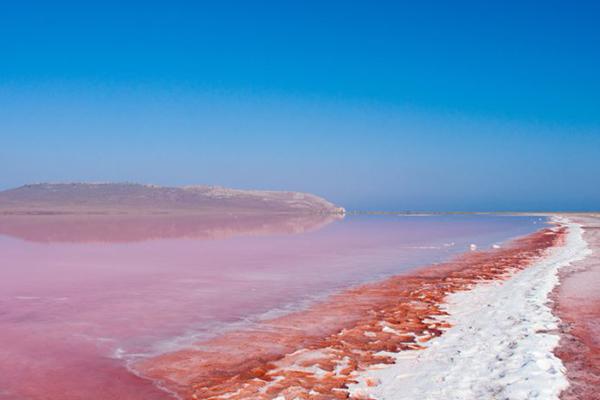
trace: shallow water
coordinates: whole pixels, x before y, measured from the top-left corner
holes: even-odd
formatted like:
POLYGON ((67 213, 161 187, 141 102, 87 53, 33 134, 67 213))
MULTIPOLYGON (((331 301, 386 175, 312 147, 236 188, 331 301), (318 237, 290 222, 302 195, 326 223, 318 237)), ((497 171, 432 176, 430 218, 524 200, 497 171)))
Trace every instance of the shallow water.
POLYGON ((247 327, 259 321, 307 307, 330 294, 348 287, 408 271, 416 267, 441 261, 469 249, 471 243, 482 249, 537 230, 544 224, 539 218, 496 216, 351 216, 339 221, 326 216, 296 217, 172 217, 166 216, 136 217, 40 217, 0 218, 0 399, 162 399, 170 397, 149 382, 137 377, 126 368, 127 362, 179 349, 229 331, 247 327))

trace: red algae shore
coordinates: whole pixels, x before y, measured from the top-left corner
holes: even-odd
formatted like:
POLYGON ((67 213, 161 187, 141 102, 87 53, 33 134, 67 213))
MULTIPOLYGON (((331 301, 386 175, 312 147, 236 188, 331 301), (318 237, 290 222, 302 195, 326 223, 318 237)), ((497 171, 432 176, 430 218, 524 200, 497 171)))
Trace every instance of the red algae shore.
POLYGON ((599 336, 600 328, 600 216, 587 215, 570 217, 573 221, 582 225, 584 232, 583 236, 592 252, 588 257, 563 270, 559 273, 560 283, 553 293, 554 307, 554 312, 561 320, 561 339, 558 347, 555 351, 556 356, 560 358, 566 367, 566 372, 569 382, 569 386, 561 395, 561 400, 596 400, 600 398, 598 391, 600 387, 600 340, 599 336))
POLYGON ((445 321, 444 300, 451 293, 467 290, 478 282, 503 279, 512 272, 526 268, 545 254, 546 250, 563 242, 567 229, 560 227, 556 229, 547 228, 519 239, 500 249, 465 254, 451 261, 390 278, 378 283, 365 285, 344 291, 303 311, 265 321, 250 329, 227 333, 217 338, 198 343, 190 348, 134 362, 130 366, 143 376, 185 399, 307 399, 324 400, 352 398, 347 386, 356 382, 357 374, 377 364, 392 364, 394 359, 379 353, 421 349, 424 343, 442 334, 450 325, 445 321))

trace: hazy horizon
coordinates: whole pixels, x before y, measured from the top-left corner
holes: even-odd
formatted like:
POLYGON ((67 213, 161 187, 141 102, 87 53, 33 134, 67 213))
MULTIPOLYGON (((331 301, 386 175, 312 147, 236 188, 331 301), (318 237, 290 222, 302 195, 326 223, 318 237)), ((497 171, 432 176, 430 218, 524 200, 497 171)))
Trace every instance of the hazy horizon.
POLYGON ((147 183, 168 186, 203 184, 237 188, 311 192, 352 210, 511 211, 597 211, 600 207, 600 185, 594 184, 600 171, 600 27, 600 5, 526 2, 492 5, 468 1, 449 5, 343 2, 289 4, 267 1, 249 3, 232 1, 204 6, 181 2, 124 5, 110 1, 96 5, 62 1, 50 4, 27 2, 2 5, 0 16, 0 49, 4 56, 0 68, 0 191, 34 182, 102 181, 147 183))

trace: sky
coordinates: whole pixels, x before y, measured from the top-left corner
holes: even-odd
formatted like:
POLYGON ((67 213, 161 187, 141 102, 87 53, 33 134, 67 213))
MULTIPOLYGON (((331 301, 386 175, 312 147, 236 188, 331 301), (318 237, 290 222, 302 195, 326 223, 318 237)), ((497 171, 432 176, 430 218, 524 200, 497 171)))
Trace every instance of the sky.
POLYGON ((149 1, 29 2, 0 2, 0 190, 34 182, 123 181, 165 185, 210 184, 232 187, 314 192, 352 210, 600 210, 600 13, 600 2, 536 1, 422 1, 149 1))

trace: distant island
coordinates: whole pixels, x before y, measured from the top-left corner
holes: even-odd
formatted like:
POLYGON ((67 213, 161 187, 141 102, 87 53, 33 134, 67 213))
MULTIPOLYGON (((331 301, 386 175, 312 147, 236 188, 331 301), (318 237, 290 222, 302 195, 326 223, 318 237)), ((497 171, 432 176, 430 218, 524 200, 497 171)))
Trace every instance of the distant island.
POLYGON ((241 214, 266 213, 313 214, 344 214, 345 210, 322 198, 308 193, 276 191, 244 190, 202 185, 171 187, 131 183, 41 183, 26 185, 0 192, 0 215, 37 215, 88 214, 110 215, 129 214, 241 214))

